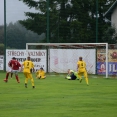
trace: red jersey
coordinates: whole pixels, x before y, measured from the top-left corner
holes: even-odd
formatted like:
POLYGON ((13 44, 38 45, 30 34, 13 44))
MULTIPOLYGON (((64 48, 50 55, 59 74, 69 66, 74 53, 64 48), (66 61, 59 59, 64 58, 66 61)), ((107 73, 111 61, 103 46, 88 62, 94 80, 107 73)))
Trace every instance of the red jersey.
POLYGON ((8 64, 9 67, 12 67, 12 63, 11 65, 12 61, 11 59, 8 64))
POLYGON ((11 60, 12 70, 19 70, 19 67, 21 67, 21 64, 16 60, 11 60))

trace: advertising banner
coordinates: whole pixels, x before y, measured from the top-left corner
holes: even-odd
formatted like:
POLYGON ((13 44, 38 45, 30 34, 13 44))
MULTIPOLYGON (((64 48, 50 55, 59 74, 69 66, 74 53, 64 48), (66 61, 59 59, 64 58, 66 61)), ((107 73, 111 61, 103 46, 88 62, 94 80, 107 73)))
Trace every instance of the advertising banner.
POLYGON ((22 64, 23 61, 26 60, 27 56, 30 56, 31 57, 31 61, 33 62, 35 66, 35 70, 37 70, 41 68, 39 67, 43 67, 43 68, 46 72, 46 57, 47 59, 46 54, 46 50, 28 50, 28 54, 26 51, 27 50, 15 50, 7 49, 6 52, 6 70, 8 70, 9 69, 8 64, 8 63, 12 58, 13 57, 14 57, 22 64))
MULTIPOLYGON (((109 49, 108 52, 108 74, 111 75, 116 75, 117 73, 117 50, 113 49, 109 49)), ((104 55, 105 51, 104 49, 99 49, 101 50, 97 50, 97 74, 105 74, 106 72, 106 61, 105 63, 106 58, 105 53, 104 55)))
POLYGON ((106 72, 106 64, 105 59, 106 61, 106 56, 105 49, 98 49, 97 52, 97 74, 105 74, 106 72))
POLYGON ((109 74, 110 75, 117 75, 117 50, 115 49, 110 49, 109 52, 108 56, 108 60, 109 64, 108 63, 109 70, 108 68, 109 74))
POLYGON ((0 55, 0 70, 4 70, 4 56, 2 55, 0 55))
POLYGON ((82 56, 84 61, 85 61, 87 65, 86 64, 87 68, 87 72, 91 74, 95 74, 96 64, 96 53, 95 49, 86 49, 88 50, 84 49, 50 49, 50 72, 65 73, 66 73, 68 69, 73 69, 71 70, 77 71, 77 61, 78 61, 80 56, 82 56))

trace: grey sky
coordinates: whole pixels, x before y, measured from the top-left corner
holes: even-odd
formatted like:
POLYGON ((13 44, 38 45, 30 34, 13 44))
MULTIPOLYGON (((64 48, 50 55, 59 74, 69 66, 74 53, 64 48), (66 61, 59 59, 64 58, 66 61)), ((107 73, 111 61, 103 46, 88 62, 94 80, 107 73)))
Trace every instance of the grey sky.
POLYGON ((4 24, 4 0, 0 0, 0 25, 3 24, 4 24))
MULTIPOLYGON (((7 24, 11 22, 13 23, 17 21, 17 20, 21 20, 27 18, 24 16, 24 12, 29 12, 27 11, 35 12, 35 9, 30 9, 26 6, 28 5, 25 5, 22 1, 16 0, 6 0, 6 22, 7 24)), ((4 24, 4 0, 0 0, 0 25, 3 24, 4 24)))

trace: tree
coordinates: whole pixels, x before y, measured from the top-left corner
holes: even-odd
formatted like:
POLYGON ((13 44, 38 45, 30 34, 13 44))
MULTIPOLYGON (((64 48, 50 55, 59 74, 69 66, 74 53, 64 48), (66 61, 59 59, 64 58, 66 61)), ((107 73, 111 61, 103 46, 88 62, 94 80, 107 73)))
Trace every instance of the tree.
POLYGON ((29 30, 28 30, 24 27, 18 22, 14 23, 13 25, 13 23, 9 23, 6 28, 6 30, 7 38, 6 36, 7 40, 6 42, 8 43, 6 44, 8 49, 9 46, 9 48, 24 49, 25 49, 26 45, 26 43, 31 43, 35 42, 35 43, 40 41, 40 36, 37 34, 29 30))
POLYGON ((107 28, 109 29, 105 30, 104 35, 102 38, 103 42, 108 42, 110 44, 115 44, 117 41, 117 35, 116 31, 114 27, 109 27, 107 28))
POLYGON ((4 44, 0 44, 0 55, 3 55, 4 53, 4 44))
MULTIPOLYGON (((49 8, 47 8, 47 0, 46 1, 42 0, 35 1, 31 0, 20 0, 18 1, 22 1, 26 4, 31 8, 34 7, 34 8, 39 11, 35 13, 27 12, 24 14, 28 17, 27 18, 26 20, 22 20, 19 22, 29 30, 31 30, 40 35, 40 34, 48 32, 47 31, 47 18, 49 18, 49 36, 50 42, 58 42, 62 43, 71 42, 78 43, 97 42, 95 41, 96 27, 96 0, 50 0, 49 8), (47 17, 47 9, 49 9, 49 17, 47 17), (90 27, 90 28, 88 27, 89 25, 90 27)), ((98 6, 99 6, 98 15, 98 37, 99 37, 98 41, 101 42, 102 42, 103 31, 110 25, 106 23, 103 15, 112 4, 115 0, 97 0, 99 1, 98 6)))
POLYGON ((4 41, 4 26, 2 25, 0 25, 0 43, 2 43, 3 45, 4 41))
POLYGON ((4 51, 4 26, 2 25, 0 25, 0 55, 3 55, 4 51))

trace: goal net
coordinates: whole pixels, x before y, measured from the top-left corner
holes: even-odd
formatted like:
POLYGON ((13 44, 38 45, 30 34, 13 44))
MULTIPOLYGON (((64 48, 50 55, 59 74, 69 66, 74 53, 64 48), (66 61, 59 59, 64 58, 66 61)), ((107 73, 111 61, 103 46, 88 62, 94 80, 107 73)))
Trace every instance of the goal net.
POLYGON ((35 68, 38 69, 41 67, 43 67, 46 72, 66 73, 68 69, 73 69, 71 70, 77 71, 77 62, 80 56, 82 56, 84 61, 86 62, 87 66, 86 65, 88 74, 102 74, 106 76, 107 79, 108 75, 108 56, 108 43, 27 43, 26 46, 27 56, 32 56, 29 54, 29 50, 35 50, 35 52, 40 60, 38 66, 34 65, 38 68, 35 68), (36 53, 36 50, 40 50, 40 52, 36 53), (42 54, 44 50, 45 54, 46 52, 45 56, 42 54), (43 55, 43 60, 42 58, 43 55))

